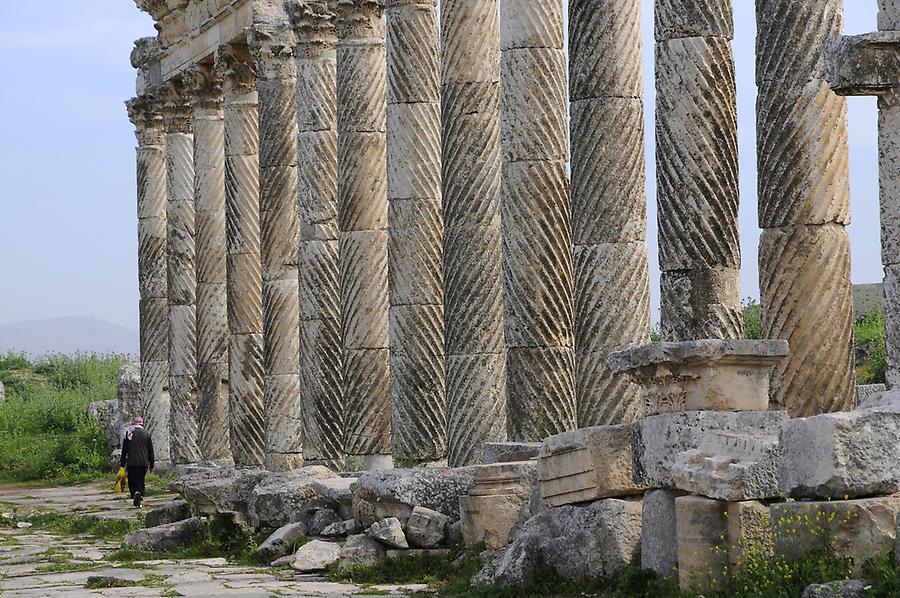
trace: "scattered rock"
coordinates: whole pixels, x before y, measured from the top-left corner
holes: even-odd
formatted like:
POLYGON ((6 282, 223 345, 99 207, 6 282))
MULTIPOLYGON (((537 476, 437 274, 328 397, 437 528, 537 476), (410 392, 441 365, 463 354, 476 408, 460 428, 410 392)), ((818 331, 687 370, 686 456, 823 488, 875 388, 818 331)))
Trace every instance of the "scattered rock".
POLYGON ((179 493, 188 504, 192 513, 200 515, 209 515, 222 512, 231 511, 230 494, 237 475, 235 469, 220 467, 207 467, 189 475, 185 475, 170 484, 170 488, 179 493))
POLYGON ((484 449, 484 464, 486 465, 504 462, 522 461, 537 458, 542 443, 538 442, 494 442, 490 443, 486 443, 484 449))
POLYGON ((801 598, 864 598, 869 595, 866 582, 857 580, 844 580, 821 584, 814 584, 806 587, 801 598))
MULTIPOLYGON (((381 520, 390 517, 397 517, 404 526, 414 506, 422 506, 447 515, 453 521, 459 519, 459 497, 467 494, 475 475, 475 467, 461 468, 424 468, 369 471, 362 474, 352 486, 354 498, 354 515, 368 516, 368 507, 360 503, 368 503, 374 510, 375 519, 381 520)), ((363 522, 358 516, 357 521, 363 522)))
POLYGON ((205 523, 197 517, 186 520, 131 532, 125 536, 124 545, 131 548, 150 551, 162 551, 172 549, 190 544, 196 536, 204 531, 205 523))
POLYGON ((191 517, 191 513, 188 503, 183 500, 178 500, 166 503, 148 511, 145 516, 145 527, 149 528, 185 520, 191 517))
POLYGON ((27 529, 32 527, 32 524, 29 522, 21 521, 16 523, 16 528, 21 529, 27 529))
POLYGON ((336 543, 313 540, 302 546, 296 553, 290 565, 294 569, 301 572, 310 572, 323 571, 329 565, 338 560, 342 553, 341 547, 336 543))
POLYGON ((289 553, 298 540, 302 539, 306 534, 306 527, 301 523, 290 523, 281 527, 271 535, 257 548, 256 552, 263 560, 270 561, 289 553))
POLYGON ((338 568, 341 570, 356 566, 374 566, 386 559, 385 549, 381 543, 365 534, 350 536, 340 551, 338 568))
POLYGON ((86 582, 86 587, 97 588, 111 588, 128 587, 133 586, 145 579, 145 575, 139 571, 122 569, 120 570, 104 570, 88 576, 86 582))
POLYGON ((333 538, 346 536, 352 534, 357 528, 357 522, 353 519, 349 519, 344 521, 332 524, 326 527, 319 535, 328 538, 333 538))
POLYGON ((413 510, 407 524, 406 537, 410 545, 419 548, 435 548, 444 542, 450 518, 436 511, 422 507, 417 506, 413 510))
POLYGON ((447 526, 446 540, 448 545, 452 547, 461 544, 463 541, 463 525, 461 520, 452 523, 447 526))
POLYGON ((236 470, 236 475, 233 481, 231 490, 228 497, 231 510, 244 514, 248 521, 250 520, 249 507, 249 503, 252 490, 261 482, 266 479, 272 479, 276 477, 276 473, 254 468, 236 470))
POLYGON ((871 384, 867 385, 855 385, 855 391, 857 410, 871 408, 891 400, 885 401, 882 395, 886 389, 885 384, 871 384))
MULTIPOLYGON (((291 521, 296 522, 303 522, 309 527, 312 520, 320 510, 326 510, 335 513, 339 508, 339 504, 331 498, 319 495, 316 495, 304 502, 299 509, 292 514, 291 521)), ((336 520, 342 520, 338 516, 336 520)))
POLYGON ((351 486, 358 479, 354 477, 339 477, 322 480, 318 480, 313 483, 313 488, 321 495, 335 501, 338 505, 338 512, 342 519, 348 519, 352 518, 352 495, 351 486))
POLYGON ((407 549, 409 546, 399 520, 397 518, 391 517, 374 523, 367 529, 366 534, 371 537, 391 547, 407 549))
POLYGON ((263 478, 251 491, 248 506, 251 524, 255 529, 268 528, 277 528, 291 521, 293 513, 299 509, 306 501, 317 494, 311 484, 316 480, 338 477, 335 473, 323 466, 310 466, 278 474, 277 476, 263 478))
POLYGON ((389 560, 405 558, 424 558, 436 560, 445 560, 449 559, 450 553, 450 549, 420 549, 398 550, 386 550, 386 556, 389 560))

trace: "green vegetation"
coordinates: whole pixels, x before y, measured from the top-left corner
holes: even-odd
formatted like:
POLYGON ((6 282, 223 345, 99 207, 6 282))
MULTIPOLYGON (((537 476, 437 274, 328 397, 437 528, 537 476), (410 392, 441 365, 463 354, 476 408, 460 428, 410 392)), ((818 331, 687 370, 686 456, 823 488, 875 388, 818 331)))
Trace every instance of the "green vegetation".
POLYGON ((857 366, 856 370, 857 384, 873 384, 885 382, 885 327, 883 315, 879 308, 875 307, 870 312, 857 316, 854 326, 854 342, 857 366))
POLYGON ((116 374, 125 359, 120 356, 77 355, 72 357, 50 356, 32 361, 22 354, 9 353, 0 357, 0 379, 5 385, 6 399, 0 406, 0 481, 19 482, 40 480, 56 483, 72 483, 108 475, 109 465, 104 431, 85 413, 88 402, 115 399, 116 374))
POLYGON ((25 517, 15 517, 7 519, 0 516, 0 527, 13 528, 17 522, 24 521, 31 523, 34 529, 66 535, 81 536, 87 535, 106 540, 115 541, 122 541, 128 532, 143 528, 143 515, 139 513, 132 519, 128 520, 118 519, 100 519, 93 516, 52 512, 47 512, 25 517))
POLYGON ((741 301, 743 323, 744 325, 744 335, 746 339, 762 339, 762 308, 760 304, 757 300, 749 297, 741 301))

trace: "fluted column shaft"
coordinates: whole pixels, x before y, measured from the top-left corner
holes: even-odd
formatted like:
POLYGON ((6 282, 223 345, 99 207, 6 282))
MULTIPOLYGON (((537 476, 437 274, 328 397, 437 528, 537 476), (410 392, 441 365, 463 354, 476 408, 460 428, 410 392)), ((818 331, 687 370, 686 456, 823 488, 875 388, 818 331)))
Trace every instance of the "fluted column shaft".
POLYGON ((663 339, 672 341, 706 338, 738 338, 743 336, 739 286, 740 252, 737 221, 739 194, 735 70, 731 44, 733 36, 732 0, 657 0, 655 17, 657 106, 656 120, 659 245, 661 277, 661 322, 663 339))
POLYGON ((444 358, 443 262, 441 196, 441 132, 438 35, 434 0, 388 0, 386 13, 388 82, 387 149, 389 211, 388 215, 390 302, 390 370, 394 457, 406 461, 438 461, 446 458, 446 432, 444 358))
POLYGON ((338 0, 336 9, 337 57, 338 187, 338 218, 340 230, 340 249, 342 329, 346 439, 345 448, 353 467, 374 468, 390 465, 391 428, 389 398, 386 153, 386 64, 382 0, 338 0))
POLYGON ((506 359, 503 332, 500 209, 500 89, 499 14, 496 0, 442 0, 440 7, 442 70, 442 169, 444 236, 445 341, 448 449, 448 462, 452 467, 483 462, 483 443, 506 439, 506 359))
POLYGON ((282 26, 259 26, 249 30, 250 45, 257 62, 259 110, 261 252, 265 380, 264 396, 266 440, 266 467, 272 470, 288 470, 302 465, 302 427, 299 373, 299 317, 297 175, 296 68, 293 54, 296 38, 288 25, 285 13, 282 26))
POLYGON ((291 20, 297 34, 296 63, 297 70, 299 219, 300 371, 303 411, 304 463, 325 465, 335 469, 343 468, 344 457, 344 423, 340 296, 339 234, 337 208, 336 38, 332 14, 326 0, 300 1, 289 3, 291 20))
POLYGON ((246 47, 225 48, 216 58, 224 79, 225 178, 228 325, 229 333, 229 387, 230 441, 235 464, 245 466, 262 466, 265 462, 264 387, 262 316, 262 283, 260 258, 259 113, 255 73, 246 47))
POLYGON ((501 48, 502 218, 504 299, 508 378, 508 426, 511 440, 534 441, 577 427, 574 385, 573 315, 573 282, 571 208, 566 162, 568 155, 566 116, 566 70, 563 43, 562 0, 502 0, 501 5, 501 48))
POLYGON ((759 225, 763 230, 759 245, 760 282, 764 337, 788 340, 790 355, 775 367, 770 386, 771 407, 786 410, 795 418, 850 408, 854 399, 852 339, 852 293, 850 281, 850 243, 845 227, 850 221, 849 161, 846 101, 832 93, 824 77, 824 46, 828 39, 842 34, 842 0, 757 0, 757 138, 759 225))
POLYGON ((625 377, 611 374, 606 361, 610 352, 649 341, 650 323, 649 281, 646 236, 646 209, 640 0, 569 0, 569 33, 572 219, 574 242, 574 276, 576 393, 579 428, 630 422, 640 415, 639 388, 625 377))
POLYGON ((221 80, 212 66, 198 66, 192 71, 193 85, 193 118, 194 140, 196 252, 197 286, 196 294, 198 383, 198 444, 202 459, 227 460, 232 459, 229 430, 228 351, 225 183, 224 130, 223 98, 221 80))
POLYGON ((129 116, 136 128, 137 146, 136 152, 138 235, 138 269, 140 300, 140 359, 141 375, 140 414, 145 419, 145 427, 153 437, 157 462, 170 462, 169 421, 170 402, 169 389, 168 338, 168 279, 166 197, 166 150, 161 99, 147 95, 130 100, 127 105, 129 116))

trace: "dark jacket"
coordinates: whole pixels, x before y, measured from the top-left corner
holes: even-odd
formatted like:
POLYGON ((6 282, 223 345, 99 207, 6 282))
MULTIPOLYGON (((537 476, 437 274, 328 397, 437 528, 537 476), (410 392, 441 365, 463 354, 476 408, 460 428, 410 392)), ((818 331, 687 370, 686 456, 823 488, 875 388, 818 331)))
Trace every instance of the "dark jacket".
POLYGON ((151 470, 154 468, 155 460, 153 445, 150 435, 142 428, 135 428, 132 434, 132 438, 129 440, 126 433, 123 443, 120 462, 120 466, 125 467, 146 467, 151 470))

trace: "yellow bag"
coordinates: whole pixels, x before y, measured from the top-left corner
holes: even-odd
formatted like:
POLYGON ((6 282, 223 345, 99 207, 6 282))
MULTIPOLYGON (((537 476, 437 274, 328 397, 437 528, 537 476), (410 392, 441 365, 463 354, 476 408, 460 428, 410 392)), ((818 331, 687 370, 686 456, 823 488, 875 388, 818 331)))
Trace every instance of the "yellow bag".
POLYGON ((115 485, 117 493, 121 493, 124 491, 124 487, 126 479, 126 470, 124 467, 120 467, 116 477, 115 485))

